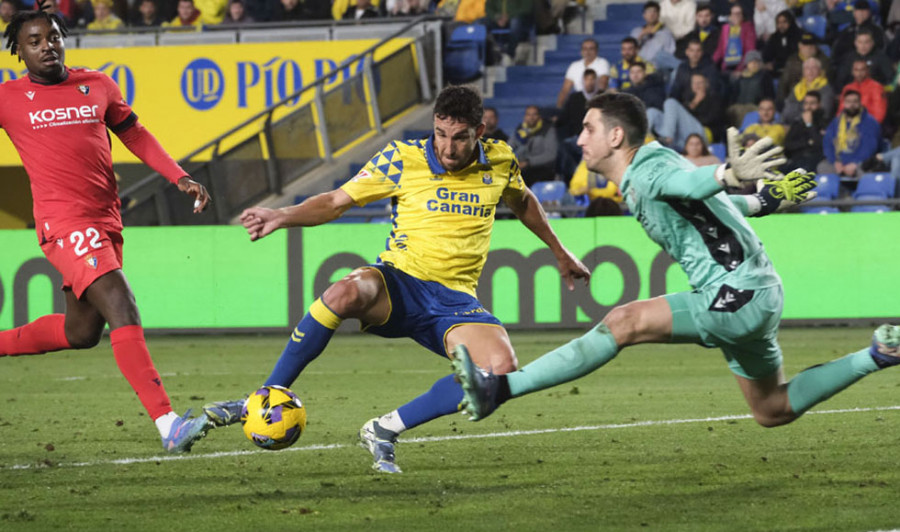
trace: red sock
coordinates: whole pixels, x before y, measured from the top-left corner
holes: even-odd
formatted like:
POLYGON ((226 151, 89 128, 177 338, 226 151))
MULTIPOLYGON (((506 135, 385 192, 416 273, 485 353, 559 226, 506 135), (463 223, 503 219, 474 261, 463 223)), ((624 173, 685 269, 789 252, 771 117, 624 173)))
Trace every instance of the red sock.
POLYGON ((0 356, 10 355, 12 356, 19 355, 42 354, 47 352, 67 349, 71 347, 65 335, 65 314, 51 314, 40 318, 26 325, 13 329, 0 332, 0 356))
POLYGON ((115 359, 120 370, 137 394, 142 404, 150 416, 154 420, 172 410, 169 398, 166 393, 159 375, 154 366, 147 348, 142 327, 138 325, 119 327, 110 333, 111 343, 115 359))

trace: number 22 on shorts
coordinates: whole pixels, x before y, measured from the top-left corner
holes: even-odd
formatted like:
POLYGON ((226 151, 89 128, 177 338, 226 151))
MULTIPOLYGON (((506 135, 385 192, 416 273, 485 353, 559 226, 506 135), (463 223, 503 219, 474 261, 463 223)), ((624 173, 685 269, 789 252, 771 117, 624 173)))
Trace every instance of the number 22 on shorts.
POLYGON ((74 251, 77 256, 81 257, 89 251, 85 244, 87 239, 87 245, 92 249, 100 249, 103 245, 99 242, 100 234, 98 230, 92 227, 88 227, 84 232, 78 231, 72 232, 69 236, 69 242, 74 245, 74 251))

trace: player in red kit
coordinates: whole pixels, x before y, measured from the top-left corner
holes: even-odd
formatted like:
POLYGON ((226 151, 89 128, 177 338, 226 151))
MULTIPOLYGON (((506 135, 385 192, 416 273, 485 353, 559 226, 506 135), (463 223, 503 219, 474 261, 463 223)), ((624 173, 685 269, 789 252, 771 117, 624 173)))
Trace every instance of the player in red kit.
POLYGON ((139 122, 114 82, 103 73, 85 69, 70 69, 65 66, 65 24, 57 15, 38 10, 19 12, 6 28, 7 47, 27 66, 28 76, 0 84, 0 123, 18 151, 30 179, 37 234, 43 253, 62 275, 66 306, 65 314, 51 314, 16 329, 0 332, 0 356, 38 354, 66 349, 81 349, 97 346, 105 325, 109 324, 112 349, 117 364, 159 430, 166 451, 185 452, 212 427, 207 416, 175 415, 147 348, 134 296, 122 271, 122 225, 119 200, 112 164, 109 130, 116 134, 129 150, 181 190, 195 198, 194 213, 204 210, 210 199, 208 192, 182 169, 139 122))

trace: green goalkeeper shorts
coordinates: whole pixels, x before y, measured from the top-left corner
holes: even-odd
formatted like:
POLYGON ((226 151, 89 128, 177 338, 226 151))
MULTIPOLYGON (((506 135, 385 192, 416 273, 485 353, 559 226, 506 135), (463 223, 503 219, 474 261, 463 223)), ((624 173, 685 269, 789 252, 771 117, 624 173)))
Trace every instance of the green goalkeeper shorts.
POLYGON ((783 306, 783 291, 780 284, 765 288, 750 290, 740 290, 723 283, 694 291, 665 295, 673 315, 672 341, 678 343, 697 343, 707 347, 720 347, 733 373, 749 379, 759 379, 771 375, 782 366, 782 353, 777 341, 777 333, 783 306))

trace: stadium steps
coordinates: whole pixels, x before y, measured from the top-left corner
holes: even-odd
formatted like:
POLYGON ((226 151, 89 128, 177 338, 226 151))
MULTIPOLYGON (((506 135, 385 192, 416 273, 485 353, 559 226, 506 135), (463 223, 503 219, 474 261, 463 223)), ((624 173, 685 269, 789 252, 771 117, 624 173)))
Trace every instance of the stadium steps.
POLYGON ((526 107, 532 104, 551 112, 555 107, 557 95, 569 64, 579 59, 581 43, 588 35, 599 42, 598 54, 612 64, 619 56, 621 39, 628 35, 632 28, 643 24, 641 3, 628 4, 614 4, 603 6, 593 5, 594 12, 605 6, 606 20, 593 20, 593 35, 576 34, 549 36, 539 43, 539 65, 517 66, 490 69, 485 104, 498 109, 499 125, 508 135, 512 135, 521 122, 526 107))

